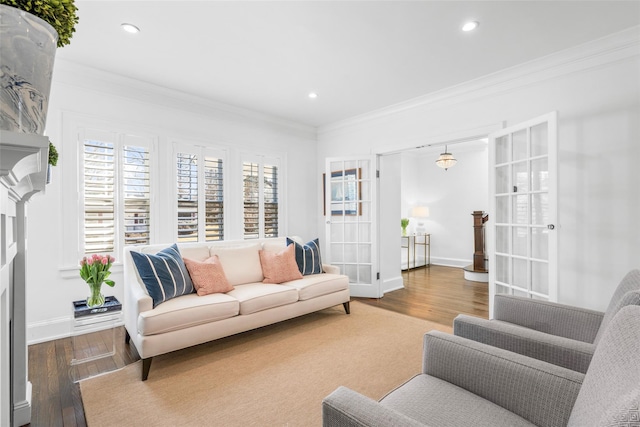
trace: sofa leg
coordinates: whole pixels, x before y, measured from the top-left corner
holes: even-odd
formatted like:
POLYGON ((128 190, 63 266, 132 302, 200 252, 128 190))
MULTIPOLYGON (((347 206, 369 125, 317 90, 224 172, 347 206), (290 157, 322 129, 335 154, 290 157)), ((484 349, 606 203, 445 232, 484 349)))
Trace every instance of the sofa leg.
POLYGON ((130 339, 131 339, 130 335, 126 329, 125 327, 125 343, 128 344, 130 343, 130 339))
POLYGON ((142 372, 142 381, 146 381, 148 377, 151 364, 152 360, 152 356, 148 358, 142 359, 143 363, 142 372))
POLYGON ((350 314, 350 302, 346 302, 344 303, 343 304, 344 309, 346 313, 346 314, 350 314))

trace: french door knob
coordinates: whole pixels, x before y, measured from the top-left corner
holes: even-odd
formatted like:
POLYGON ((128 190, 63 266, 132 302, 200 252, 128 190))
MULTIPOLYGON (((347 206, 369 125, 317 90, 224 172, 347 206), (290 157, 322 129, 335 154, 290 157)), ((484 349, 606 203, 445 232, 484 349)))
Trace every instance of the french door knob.
POLYGON ((551 230, 555 229, 555 225, 553 224, 548 224, 547 227, 550 231, 551 230))

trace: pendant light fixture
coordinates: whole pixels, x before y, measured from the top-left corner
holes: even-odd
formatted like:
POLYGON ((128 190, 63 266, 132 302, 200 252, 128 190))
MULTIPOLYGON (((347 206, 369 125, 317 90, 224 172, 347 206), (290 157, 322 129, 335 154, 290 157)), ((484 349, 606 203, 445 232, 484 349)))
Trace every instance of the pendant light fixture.
POLYGON ((445 169, 445 171, 449 168, 453 166, 457 163, 457 161, 451 153, 447 152, 447 146, 445 146, 445 152, 440 154, 440 155, 437 161, 436 159, 436 164, 440 167, 445 169))

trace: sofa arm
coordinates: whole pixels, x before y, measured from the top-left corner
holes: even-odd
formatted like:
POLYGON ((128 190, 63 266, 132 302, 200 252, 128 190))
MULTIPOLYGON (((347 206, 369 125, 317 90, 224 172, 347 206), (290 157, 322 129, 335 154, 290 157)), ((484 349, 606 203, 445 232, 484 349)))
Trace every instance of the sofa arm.
POLYGON ((323 400, 322 405, 323 427, 362 427, 366 426, 375 427, 386 427, 390 426, 399 427, 425 427, 423 424, 356 392, 345 387, 340 387, 323 400))
POLYGON ((594 342, 604 316, 602 312, 545 301, 507 295, 496 295, 494 301, 494 319, 515 324, 554 335, 590 343, 594 342))
POLYGON ((584 374, 511 352, 438 331, 431 331, 424 337, 423 372, 465 389, 510 411, 526 419, 536 425, 567 425, 568 420, 584 378, 584 374))
POLYGON ((587 371, 595 350, 595 345, 567 338, 556 336, 504 322, 493 320, 493 321, 465 315, 459 315, 454 320, 454 335, 462 337, 517 353, 583 373, 587 371))
POLYGON ((334 266, 329 264, 324 264, 323 262, 322 267, 324 273, 333 274, 340 274, 340 269, 338 266, 334 266))
POLYGON ((144 284, 142 284, 135 267, 130 252, 131 248, 125 248, 124 255, 124 300, 123 307, 125 326, 131 337, 135 339, 138 329, 138 318, 140 313, 153 310, 153 300, 143 289, 144 284))

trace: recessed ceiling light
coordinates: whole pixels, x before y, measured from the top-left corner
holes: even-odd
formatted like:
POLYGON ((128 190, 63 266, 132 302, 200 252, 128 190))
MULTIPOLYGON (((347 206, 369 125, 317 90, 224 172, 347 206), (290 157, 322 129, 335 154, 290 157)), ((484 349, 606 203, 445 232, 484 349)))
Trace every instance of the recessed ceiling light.
POLYGON ((135 34, 140 32, 140 29, 136 26, 132 24, 126 23, 122 23, 121 26, 123 30, 129 33, 135 34))
POLYGON ((318 94, 314 92, 310 92, 308 95, 309 98, 312 99, 316 99, 318 96, 318 94))
POLYGON ((464 24, 462 28, 462 31, 468 32, 473 30, 477 28, 479 24, 477 21, 469 21, 464 24))

